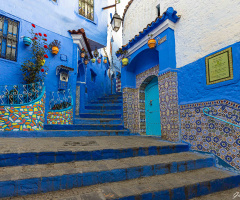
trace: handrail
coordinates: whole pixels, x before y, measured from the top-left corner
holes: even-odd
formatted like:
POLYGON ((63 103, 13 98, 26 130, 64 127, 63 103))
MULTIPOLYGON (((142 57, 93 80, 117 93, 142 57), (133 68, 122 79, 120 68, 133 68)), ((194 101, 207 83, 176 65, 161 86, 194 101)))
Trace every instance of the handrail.
POLYGON ((240 126, 232 123, 219 118, 213 116, 208 114, 210 110, 208 107, 204 107, 206 108, 203 108, 203 113, 208 116, 221 121, 229 124, 237 127, 240 128, 240 126))

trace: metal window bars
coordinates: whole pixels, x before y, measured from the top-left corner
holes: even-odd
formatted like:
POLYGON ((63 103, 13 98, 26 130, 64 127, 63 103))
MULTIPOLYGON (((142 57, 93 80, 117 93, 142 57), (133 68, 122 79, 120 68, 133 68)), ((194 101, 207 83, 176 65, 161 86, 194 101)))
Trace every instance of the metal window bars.
POLYGON ((66 89, 68 90, 62 90, 55 92, 50 92, 49 109, 52 110, 60 110, 65 109, 71 106, 72 106, 72 93, 71 89, 66 89))
POLYGON ((94 0, 79 0, 79 14, 91 20, 92 22, 94 19, 94 0))
POLYGON ((37 99, 41 94, 43 89, 44 83, 40 82, 37 82, 37 83, 17 85, 4 85, 0 86, 0 105, 17 105, 29 103, 37 99))

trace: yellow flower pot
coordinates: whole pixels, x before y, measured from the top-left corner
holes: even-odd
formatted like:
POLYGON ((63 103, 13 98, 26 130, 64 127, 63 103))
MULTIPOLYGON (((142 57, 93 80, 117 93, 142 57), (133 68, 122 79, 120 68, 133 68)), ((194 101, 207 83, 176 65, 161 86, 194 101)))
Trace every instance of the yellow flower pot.
POLYGON ((123 58, 122 61, 123 66, 129 65, 128 64, 129 61, 128 58, 123 58))
POLYGON ((148 45, 150 49, 152 49, 156 47, 156 43, 157 43, 155 39, 149 39, 148 41, 148 45))
POLYGON ((38 60, 37 60, 40 66, 44 66, 45 62, 45 59, 38 58, 38 60))
POLYGON ((53 46, 52 49, 52 54, 53 54, 57 55, 59 51, 59 48, 55 46, 53 46))

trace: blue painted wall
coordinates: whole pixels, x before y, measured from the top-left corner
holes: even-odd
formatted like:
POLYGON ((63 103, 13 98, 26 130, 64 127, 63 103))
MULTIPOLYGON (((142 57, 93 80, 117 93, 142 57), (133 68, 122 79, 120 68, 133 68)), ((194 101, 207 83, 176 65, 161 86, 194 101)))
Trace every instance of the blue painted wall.
POLYGON ((206 71, 205 58, 209 56, 209 55, 198 60, 179 69, 178 75, 179 93, 179 104, 181 105, 191 103, 208 101, 225 99, 233 101, 240 104, 240 81, 239 83, 240 77, 240 42, 234 44, 211 54, 210 55, 214 54, 218 52, 227 48, 232 47, 233 63, 233 80, 226 81, 219 83, 211 85, 206 85, 206 71))

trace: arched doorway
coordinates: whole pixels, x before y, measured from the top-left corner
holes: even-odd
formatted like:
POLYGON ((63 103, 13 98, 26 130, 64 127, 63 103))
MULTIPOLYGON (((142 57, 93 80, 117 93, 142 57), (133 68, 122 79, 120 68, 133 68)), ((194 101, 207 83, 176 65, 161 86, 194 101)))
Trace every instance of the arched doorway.
POLYGON ((159 95, 158 84, 158 78, 156 77, 154 77, 150 83, 146 86, 145 91, 145 107, 146 125, 146 135, 154 135, 161 136, 161 132, 160 113, 159 95))

